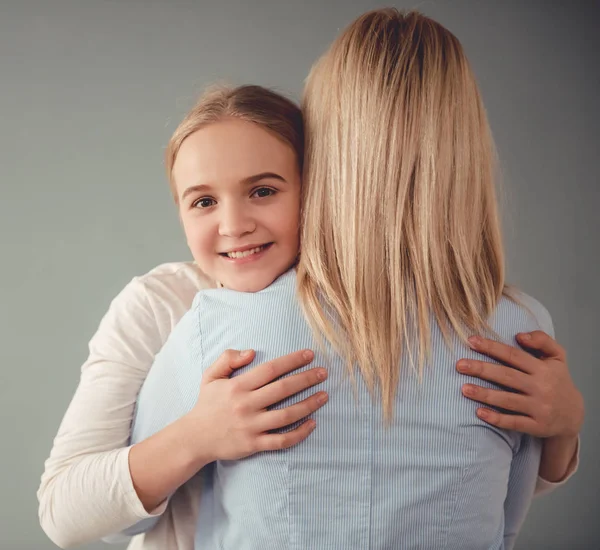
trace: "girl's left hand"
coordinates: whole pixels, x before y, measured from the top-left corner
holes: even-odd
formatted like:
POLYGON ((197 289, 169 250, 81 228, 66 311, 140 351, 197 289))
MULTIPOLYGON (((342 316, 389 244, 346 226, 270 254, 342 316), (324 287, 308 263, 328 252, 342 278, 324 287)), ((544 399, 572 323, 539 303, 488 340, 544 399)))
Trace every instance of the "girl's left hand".
POLYGON ((490 424, 500 428, 518 431, 542 438, 572 438, 577 436, 583 423, 584 413, 583 397, 574 384, 570 376, 564 349, 543 331, 517 334, 517 341, 523 348, 541 353, 540 359, 518 348, 480 337, 470 337, 469 342, 473 350, 502 362, 510 367, 481 361, 462 359, 457 362, 457 369, 460 373, 486 380, 517 391, 518 393, 481 387, 473 384, 465 384, 462 389, 466 397, 483 404, 507 410, 517 414, 504 414, 483 406, 477 410, 478 417, 490 424))

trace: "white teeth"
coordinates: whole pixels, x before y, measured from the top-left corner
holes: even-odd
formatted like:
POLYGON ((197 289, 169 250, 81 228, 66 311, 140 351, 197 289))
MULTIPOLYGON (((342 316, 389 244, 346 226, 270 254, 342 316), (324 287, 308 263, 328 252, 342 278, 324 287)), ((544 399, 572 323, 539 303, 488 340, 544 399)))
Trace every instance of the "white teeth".
POLYGON ((261 251, 264 247, 265 246, 261 246, 255 248, 244 251, 236 251, 227 253, 228 257, 233 259, 242 258, 246 257, 261 251))

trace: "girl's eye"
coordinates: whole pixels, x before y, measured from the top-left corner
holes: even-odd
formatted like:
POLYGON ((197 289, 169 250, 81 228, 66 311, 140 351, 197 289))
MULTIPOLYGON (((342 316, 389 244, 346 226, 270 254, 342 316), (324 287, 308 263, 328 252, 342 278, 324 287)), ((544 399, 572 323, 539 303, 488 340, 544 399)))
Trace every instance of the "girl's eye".
POLYGON ((273 189, 265 187, 261 187, 253 192, 253 196, 255 196, 259 198, 262 198, 270 196, 275 194, 277 192, 273 189))
POLYGON ((191 205, 194 206, 192 207, 204 209, 202 208, 207 208, 216 204, 216 201, 211 198, 205 197, 197 200, 191 205))

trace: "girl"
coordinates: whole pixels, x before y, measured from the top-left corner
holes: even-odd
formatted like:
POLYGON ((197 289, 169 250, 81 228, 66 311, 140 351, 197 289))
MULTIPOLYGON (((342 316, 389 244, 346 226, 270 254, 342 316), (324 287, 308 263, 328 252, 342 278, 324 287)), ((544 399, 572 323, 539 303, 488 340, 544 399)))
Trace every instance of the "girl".
MULTIPOLYGON (((298 245, 300 174, 303 151, 302 114, 296 105, 276 93, 254 85, 231 89, 210 90, 182 123, 171 141, 167 163, 170 169, 181 145, 184 151, 194 142, 183 143, 188 134, 226 114, 227 120, 210 127, 208 139, 198 148, 205 158, 187 157, 189 163, 197 162, 205 169, 199 172, 192 166, 192 180, 185 196, 172 187, 191 251, 205 262, 215 278, 209 279, 193 262, 163 265, 128 285, 112 304, 90 344, 90 357, 82 369, 82 380, 60 427, 38 491, 41 524, 52 540, 64 548, 108 535, 145 518, 160 515, 167 505, 154 509, 159 502, 153 482, 173 483, 171 475, 189 472, 180 484, 193 474, 182 449, 180 433, 189 434, 185 420, 133 449, 128 444, 134 402, 154 357, 179 319, 189 307, 197 290, 214 286, 214 279, 251 291, 254 285, 266 285, 296 260, 298 245), (222 257, 248 254, 242 251, 234 252, 230 242, 240 229, 235 226, 237 208, 248 209, 260 215, 261 234, 268 238, 269 249, 253 256, 271 258, 278 271, 271 270, 270 280, 260 273, 253 276, 252 264, 239 259, 222 257), (202 215, 201 189, 220 185, 225 180, 227 215, 218 235, 205 226, 210 217, 202 215), (235 277, 238 263, 246 266, 244 278, 235 277), (209 239, 218 239, 219 250, 206 251, 218 242, 209 239), (157 464, 163 468, 162 475, 154 475, 157 464), (177 452, 163 452, 175 448, 177 452)), ((132 545, 147 548, 189 548, 194 531, 179 526, 194 525, 196 499, 189 498, 193 482, 171 498, 171 505, 145 543, 141 538, 132 545)), ((287 434, 262 440, 261 445, 293 445, 310 434, 309 424, 287 434)), ((298 391, 319 382, 313 370, 290 378, 298 391)), ((228 415, 232 419, 246 395, 219 396, 219 404, 229 406, 228 415)), ((290 394, 278 383, 270 385, 266 405, 276 403, 290 394)), ((290 370, 308 362, 299 352, 277 363, 290 370)), ((243 429, 232 442, 243 447, 251 437, 257 450, 263 448, 253 441, 257 434, 243 429)), ((307 406, 320 406, 314 396, 307 406)), ((262 370, 269 379, 269 366, 262 370)))
MULTIPOLYGON (((511 548, 533 495, 541 448, 540 440, 490 426, 474 418, 475 405, 459 397, 460 378, 452 367, 461 355, 477 358, 466 346, 469 333, 488 332, 508 341, 516 331, 552 330, 551 319, 539 302, 506 288, 493 180, 492 143, 478 90, 458 41, 447 30, 423 16, 386 10, 365 15, 348 28, 312 72, 306 92, 307 142, 303 243, 298 272, 301 305, 313 331, 295 301, 296 275, 291 270, 266 287, 282 271, 267 252, 280 243, 273 226, 268 232, 257 216, 238 208, 233 216, 226 189, 197 189, 210 217, 240 249, 247 243, 252 255, 240 259, 239 272, 198 249, 195 256, 200 266, 231 289, 248 277, 263 284, 251 285, 252 294, 222 290, 201 292, 160 352, 142 390, 132 438, 140 441, 183 417, 195 428, 194 441, 187 445, 195 471, 217 460, 215 469, 207 471, 195 547, 244 548, 395 548, 511 548), (337 354, 319 353, 319 363, 328 365, 330 404, 315 414, 321 428, 299 446, 282 453, 261 454, 236 462, 249 453, 228 450, 230 422, 218 405, 198 411, 215 379, 202 374, 225 346, 256 346, 263 361, 301 347, 318 347, 312 333, 326 338, 337 354), (346 367, 356 360, 360 378, 346 377, 346 367), (460 213, 467 206, 469 219, 460 213)), ((202 128, 190 136, 172 173, 182 196, 186 195, 203 164, 190 162, 214 135, 202 128)), ((311 412, 300 393, 283 402, 290 412, 272 410, 264 414, 261 431, 296 422, 311 412)), ((240 386, 260 387, 260 380, 246 372, 240 386)), ((525 390, 526 377, 515 375, 517 389, 525 390)))
MULTIPOLYGON (((154 356, 175 324, 189 306, 196 290, 214 285, 192 264, 171 264, 157 269, 142 278, 134 280, 113 303, 98 332, 90 344, 90 358, 82 370, 82 380, 59 433, 40 488, 40 517, 45 528, 60 545, 69 545, 91 540, 148 516, 136 490, 129 461, 139 445, 134 445, 132 449, 126 447, 135 397, 154 356)), ((185 548, 186 534, 193 530, 193 505, 197 499, 187 499, 189 487, 185 487, 171 498, 171 505, 156 527, 142 539, 132 542, 135 547, 153 548, 185 548)), ((219 418, 244 419, 237 415, 227 380, 213 380, 203 391, 210 387, 215 402, 232 406, 219 418)), ((252 356, 246 359, 227 353, 215 366, 215 372, 221 373, 246 363, 252 356)), ((274 361, 271 367, 276 375, 308 362, 297 355, 285 361, 274 361)), ((247 117, 257 116, 250 102, 237 100, 235 91, 227 97, 247 117)), ((571 385, 563 385, 564 400, 576 401, 577 395, 571 385)), ((171 449, 192 438, 188 429, 186 439, 174 437, 170 440, 171 449)), ((580 419, 576 418, 561 426, 565 433, 573 431, 580 419)), ((524 359, 518 356, 513 360, 518 368, 524 359)), ((555 427, 547 425, 543 427, 550 436, 555 427)), ((251 434, 251 440, 254 445, 261 434, 251 434)), ((160 455, 161 459, 178 456, 172 453, 160 455)), ((242 394, 244 398, 252 395, 249 391, 242 394)), ((176 436, 172 430, 168 436, 176 436)))

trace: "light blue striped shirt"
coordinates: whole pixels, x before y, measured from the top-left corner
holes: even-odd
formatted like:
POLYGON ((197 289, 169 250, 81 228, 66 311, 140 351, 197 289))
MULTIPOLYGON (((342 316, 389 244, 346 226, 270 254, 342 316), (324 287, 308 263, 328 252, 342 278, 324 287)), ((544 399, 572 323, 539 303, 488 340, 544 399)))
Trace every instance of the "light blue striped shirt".
MULTIPOLYGON (((436 323, 432 331, 432 359, 426 367, 422 383, 404 361, 391 425, 385 427, 380 399, 373 400, 360 376, 355 391, 342 358, 327 351, 320 353, 295 297, 295 272, 289 271, 260 293, 243 293, 222 289, 201 291, 156 358, 140 393, 131 442, 143 440, 191 410, 197 400, 202 374, 226 348, 257 350, 254 362, 236 374, 263 362, 306 347, 317 351, 313 365, 327 367, 330 377, 318 388, 329 392, 329 402, 314 414, 318 427, 304 442, 288 450, 263 453, 238 461, 217 461, 202 470, 204 486, 196 536, 196 548, 229 550, 384 549, 511 549, 531 502, 538 471, 542 443, 536 438, 489 426, 475 416, 476 404, 462 396, 461 387, 468 379, 454 370, 459 358, 484 358, 454 339, 454 350, 447 346, 436 323)), ((552 323, 547 311, 533 298, 521 295, 525 308, 503 297, 490 321, 492 327, 505 342, 514 343, 514 334, 539 328, 553 334, 552 323)), ((313 388, 280 403, 279 408, 296 402, 317 391, 313 388)), ((130 534, 150 527, 144 522, 130 530, 130 534)))

